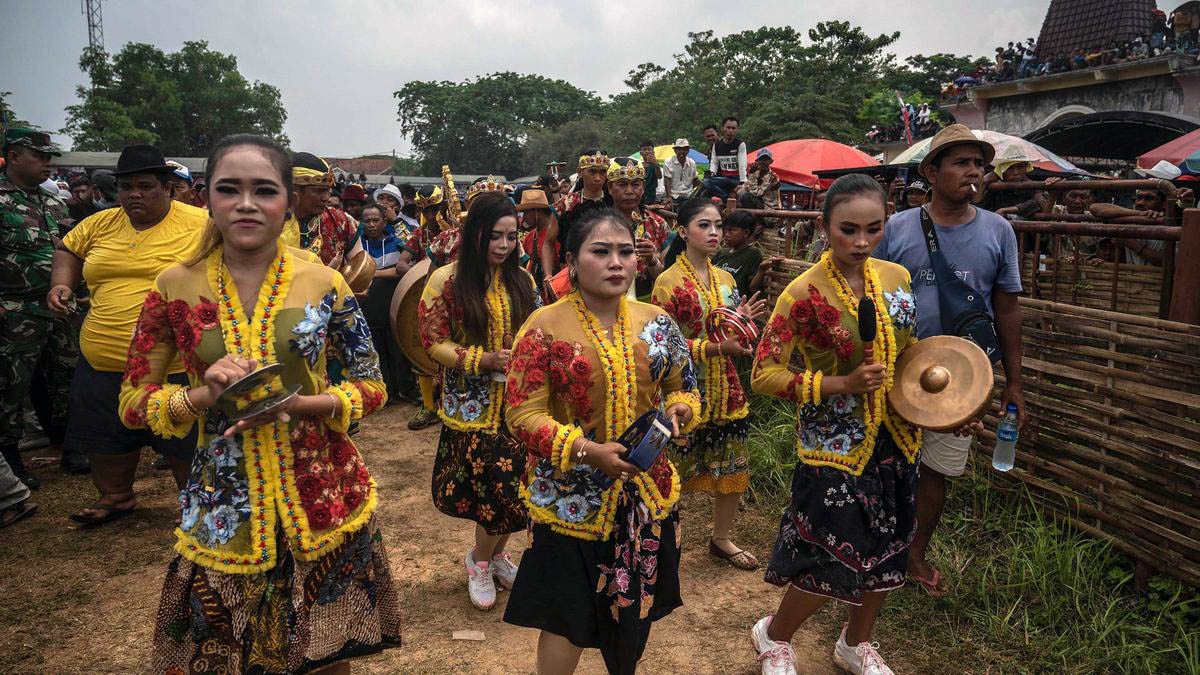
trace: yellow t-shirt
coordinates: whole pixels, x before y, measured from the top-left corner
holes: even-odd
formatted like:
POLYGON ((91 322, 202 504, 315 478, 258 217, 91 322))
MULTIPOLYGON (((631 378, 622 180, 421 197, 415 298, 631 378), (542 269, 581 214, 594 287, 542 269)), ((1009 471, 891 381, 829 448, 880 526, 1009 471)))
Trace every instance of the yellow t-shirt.
MULTIPOLYGON (((84 261, 83 275, 91 295, 91 306, 80 332, 80 350, 95 370, 124 372, 131 337, 146 296, 159 273, 174 264, 185 260, 194 249, 209 217, 205 210, 172 200, 170 211, 159 224, 140 232, 134 229, 122 208, 112 208, 90 216, 74 227, 63 240, 64 246, 84 261)), ((183 367, 177 362, 170 372, 181 372, 183 367)))

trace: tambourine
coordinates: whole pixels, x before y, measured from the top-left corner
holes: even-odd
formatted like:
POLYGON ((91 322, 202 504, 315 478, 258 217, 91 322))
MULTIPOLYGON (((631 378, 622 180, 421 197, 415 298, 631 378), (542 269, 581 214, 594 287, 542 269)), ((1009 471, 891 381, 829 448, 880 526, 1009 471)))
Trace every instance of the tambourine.
MULTIPOLYGON (((639 417, 615 441, 628 449, 620 457, 643 471, 648 470, 657 460, 672 438, 671 422, 656 410, 652 410, 639 417)), ((612 485, 615 480, 596 467, 593 471, 594 479, 600 487, 606 488, 612 485)))
POLYGON ((273 363, 261 367, 245 375, 224 389, 218 400, 234 403, 242 396, 270 382, 272 378, 284 370, 284 366, 280 363, 273 363))
POLYGON ((737 338, 746 343, 754 343, 759 337, 759 330, 754 321, 746 317, 734 309, 723 306, 711 310, 706 321, 706 328, 709 336, 719 342, 723 342, 731 338, 737 338))

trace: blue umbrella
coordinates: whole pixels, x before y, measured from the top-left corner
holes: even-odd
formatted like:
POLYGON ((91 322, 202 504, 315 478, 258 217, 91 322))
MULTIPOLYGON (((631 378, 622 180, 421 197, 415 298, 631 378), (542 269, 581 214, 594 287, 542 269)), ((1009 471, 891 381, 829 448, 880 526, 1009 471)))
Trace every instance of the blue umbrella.
POLYGON ((964 86, 968 84, 976 84, 977 80, 973 77, 964 75, 958 78, 953 83, 958 86, 964 86))

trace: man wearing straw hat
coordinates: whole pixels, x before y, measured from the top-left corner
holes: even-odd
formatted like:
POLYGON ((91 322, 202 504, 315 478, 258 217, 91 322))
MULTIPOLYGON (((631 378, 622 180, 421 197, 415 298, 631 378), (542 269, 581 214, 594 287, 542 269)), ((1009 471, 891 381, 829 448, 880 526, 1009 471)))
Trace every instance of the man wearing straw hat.
MULTIPOLYGON (((1021 386, 1021 321, 1017 295, 1022 291, 1016 236, 1006 219, 973 204, 988 165, 996 155, 992 144, 980 140, 962 124, 953 124, 936 134, 918 172, 930 183, 932 199, 927 205, 899 212, 889 219, 874 257, 903 265, 910 272, 917 310, 917 334, 921 339, 945 333, 940 309, 938 280, 934 274, 922 224, 922 213, 928 213, 941 250, 957 277, 980 294, 992 318, 1003 356, 1006 384, 1001 397, 1000 410, 1010 403, 1018 405, 1020 427, 1027 421, 1021 386)), ((925 431, 917 496, 917 526, 909 555, 908 576, 936 596, 945 595, 949 589, 940 571, 926 560, 926 551, 945 504, 946 476, 962 476, 973 438, 925 431)))

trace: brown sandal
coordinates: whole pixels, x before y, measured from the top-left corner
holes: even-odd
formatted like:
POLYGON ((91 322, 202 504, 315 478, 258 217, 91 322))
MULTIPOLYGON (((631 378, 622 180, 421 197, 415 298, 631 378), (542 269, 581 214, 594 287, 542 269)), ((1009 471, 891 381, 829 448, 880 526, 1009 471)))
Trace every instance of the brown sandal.
POLYGON ((710 539, 708 549, 709 554, 717 558, 727 562, 732 566, 744 570, 754 570, 758 568, 759 564, 758 560, 751 554, 745 550, 741 550, 731 553, 726 552, 716 545, 714 541, 710 539))
POLYGON ((19 503, 6 508, 0 511, 0 529, 5 528, 33 514, 37 509, 37 504, 23 501, 19 503))

